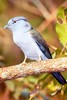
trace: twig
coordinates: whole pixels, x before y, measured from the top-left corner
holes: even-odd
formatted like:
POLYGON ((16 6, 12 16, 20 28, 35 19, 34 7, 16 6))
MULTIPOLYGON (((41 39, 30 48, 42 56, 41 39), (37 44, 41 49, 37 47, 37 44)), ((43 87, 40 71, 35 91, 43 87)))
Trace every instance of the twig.
POLYGON ((52 45, 47 43, 47 44, 51 49, 56 50, 57 50, 57 47, 56 47, 52 45))
POLYGON ((33 4, 37 5, 36 6, 42 14, 44 17, 45 18, 48 20, 50 16, 50 14, 46 8, 41 2, 40 0, 28 0, 34 3, 33 4))
POLYGON ((51 13, 52 12, 57 8, 57 6, 54 0, 49 0, 49 2, 46 1, 48 0, 45 0, 45 4, 51 13))
POLYGON ((6 80, 15 79, 21 77, 23 77, 31 75, 35 75, 43 73, 47 73, 48 71, 48 73, 62 71, 66 71, 67 69, 67 57, 63 57, 65 58, 50 59, 45 61, 41 60, 43 61, 37 61, 29 63, 21 64, 23 63, 16 65, 10 66, 8 67, 0 68, 0 82, 2 82, 6 80))
POLYGON ((66 48, 67 44, 67 42, 63 47, 60 53, 60 55, 62 55, 66 48))

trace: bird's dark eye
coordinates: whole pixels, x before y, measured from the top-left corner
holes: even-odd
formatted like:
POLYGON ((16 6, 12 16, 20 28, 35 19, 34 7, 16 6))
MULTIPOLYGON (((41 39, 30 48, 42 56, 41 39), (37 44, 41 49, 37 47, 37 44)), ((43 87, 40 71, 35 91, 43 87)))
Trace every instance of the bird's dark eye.
POLYGON ((15 22, 16 24, 16 21, 14 20, 12 20, 14 25, 15 22))
POLYGON ((15 23, 16 23, 16 21, 12 21, 15 23))

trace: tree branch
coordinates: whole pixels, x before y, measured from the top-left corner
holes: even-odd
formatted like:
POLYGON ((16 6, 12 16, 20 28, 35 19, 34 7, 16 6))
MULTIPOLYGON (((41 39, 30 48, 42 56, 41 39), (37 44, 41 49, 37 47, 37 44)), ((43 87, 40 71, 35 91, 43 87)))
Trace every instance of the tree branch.
POLYGON ((2 82, 6 80, 15 79, 21 77, 25 77, 26 76, 39 74, 43 73, 47 73, 48 71, 48 73, 52 72, 65 71, 67 70, 67 57, 62 58, 52 59, 41 61, 37 61, 23 64, 21 63, 17 65, 10 66, 8 67, 0 68, 0 82, 2 82))

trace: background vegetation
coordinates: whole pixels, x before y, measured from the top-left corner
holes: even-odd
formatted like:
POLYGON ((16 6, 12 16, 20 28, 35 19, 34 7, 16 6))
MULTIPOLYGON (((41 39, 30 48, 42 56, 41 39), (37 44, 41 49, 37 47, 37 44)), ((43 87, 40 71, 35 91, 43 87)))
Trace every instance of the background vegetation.
MULTIPOLYGON (((0 63, 0 67, 7 66, 7 67, 10 65, 17 64, 23 61, 24 57, 24 55, 18 47, 13 43, 12 34, 9 30, 5 30, 1 28, 2 27, 6 24, 9 19, 15 16, 23 16, 27 18, 34 28, 40 32, 43 37, 47 42, 51 51, 53 58, 67 56, 66 46, 67 34, 67 11, 66 7, 67 5, 67 1, 65 0, 0 0, 0 63)), ((62 90, 57 93, 56 95, 52 96, 55 92, 56 93, 57 89, 61 88, 61 86, 50 74, 41 74, 43 75, 35 76, 29 76, 24 78, 20 78, 15 80, 8 81, 1 83, 0 84, 0 100, 28 100, 28 99, 31 94, 31 96, 29 100, 63 100, 67 100, 67 90, 66 92, 67 87, 66 85, 62 87, 62 90)), ((66 72, 65 72, 61 74, 63 74, 66 79, 67 77, 66 72)))

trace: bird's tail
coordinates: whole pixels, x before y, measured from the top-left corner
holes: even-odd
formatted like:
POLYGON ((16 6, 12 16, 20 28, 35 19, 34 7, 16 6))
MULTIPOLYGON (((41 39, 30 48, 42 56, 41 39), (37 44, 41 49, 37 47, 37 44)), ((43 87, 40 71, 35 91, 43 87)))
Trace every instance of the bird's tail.
POLYGON ((67 83, 63 76, 59 73, 61 72, 54 72, 52 73, 51 73, 57 80, 59 83, 63 85, 67 83))

